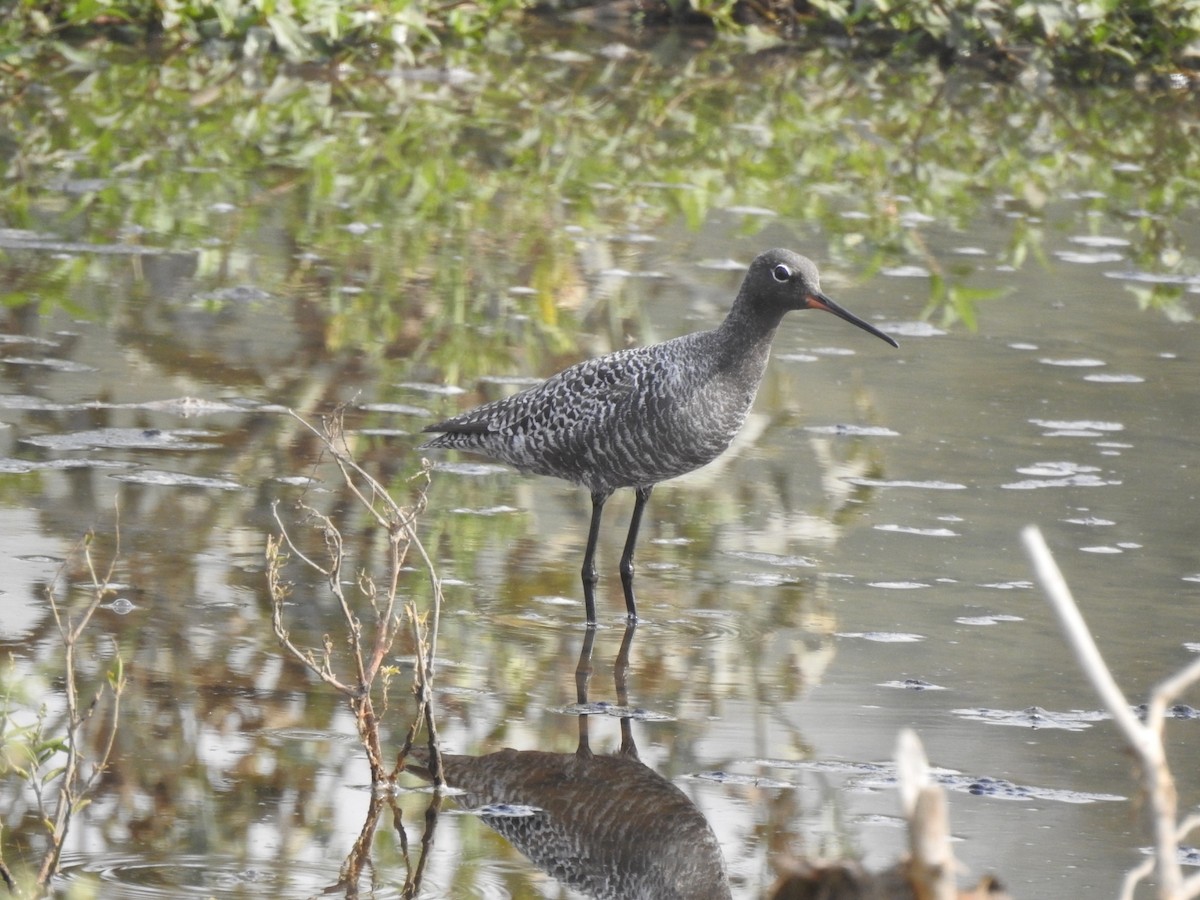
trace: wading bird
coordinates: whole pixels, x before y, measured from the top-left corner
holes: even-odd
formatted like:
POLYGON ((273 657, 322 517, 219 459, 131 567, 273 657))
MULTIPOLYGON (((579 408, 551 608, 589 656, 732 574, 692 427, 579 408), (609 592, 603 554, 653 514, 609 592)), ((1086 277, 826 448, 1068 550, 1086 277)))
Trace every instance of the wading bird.
POLYGON ((603 507, 616 488, 634 488, 636 500, 619 568, 630 622, 638 619, 633 586, 635 548, 643 511, 655 485, 706 465, 723 453, 741 428, 763 377, 775 332, 786 312, 813 308, 827 311, 897 347, 893 338, 839 306, 820 290, 818 269, 811 260, 783 248, 761 253, 750 265, 729 313, 718 327, 644 347, 621 350, 575 364, 538 385, 425 428, 438 434, 419 449, 457 449, 502 461, 522 472, 555 476, 587 488, 591 492, 592 514, 582 570, 587 623, 595 624, 596 547, 603 507))

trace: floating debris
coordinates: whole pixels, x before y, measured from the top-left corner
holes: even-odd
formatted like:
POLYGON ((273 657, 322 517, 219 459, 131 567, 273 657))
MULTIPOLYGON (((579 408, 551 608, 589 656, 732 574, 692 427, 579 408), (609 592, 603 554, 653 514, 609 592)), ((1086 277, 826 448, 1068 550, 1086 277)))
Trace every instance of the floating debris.
POLYGON ((459 462, 436 462, 432 467, 434 471, 442 473, 474 477, 478 477, 510 473, 512 470, 505 466, 487 463, 459 462))
POLYGON ((911 488, 935 490, 965 490, 967 486, 959 483, 938 481, 934 480, 926 481, 893 480, 879 479, 856 476, 850 476, 841 479, 847 483, 865 487, 902 488, 911 488))
POLYGON ((682 776, 685 778, 738 786, 748 786, 760 788, 795 788, 795 784, 778 779, 770 778, 764 776, 734 773, 717 770, 717 771, 703 772, 682 776))
POLYGON ((890 428, 879 426, 866 426, 847 424, 833 424, 821 426, 807 426, 804 430, 811 433, 841 436, 855 436, 890 437, 899 436, 900 433, 890 428))
POLYGON ((925 636, 911 633, 889 632, 835 632, 835 636, 841 638, 853 638, 882 643, 903 643, 920 642, 925 640, 925 636))
POLYGON ((506 505, 496 505, 491 507, 471 508, 459 507, 451 510, 451 512, 457 514, 482 516, 487 517, 515 513, 520 511, 518 508, 506 505))
POLYGON ((890 681, 881 683, 877 686, 883 687, 916 691, 936 691, 949 690, 946 687, 915 678, 909 678, 907 679, 890 681))
POLYGON ((189 450, 203 450, 220 448, 220 443, 196 439, 218 437, 216 432, 191 429, 165 430, 154 428, 103 428, 93 430, 56 434, 37 435, 21 438, 22 443, 59 451, 95 449, 189 450))
POLYGON ((197 476, 157 470, 143 470, 133 473, 124 473, 111 476, 116 480, 129 483, 158 486, 200 488, 223 490, 241 490, 243 486, 237 482, 218 478, 197 476))
POLYGON ((904 526, 897 524, 879 524, 874 526, 876 530, 888 532, 934 537, 959 537, 959 533, 947 528, 922 528, 910 526, 904 526))
POLYGON ((1035 705, 1021 710, 1003 710, 983 708, 949 710, 953 714, 965 719, 993 724, 1036 729, 1057 729, 1071 731, 1082 731, 1091 727, 1092 723, 1111 718, 1107 713, 1096 711, 1051 712, 1035 705))
POLYGON ((1101 360, 1090 358, 1066 358, 1062 359, 1040 358, 1039 362, 1046 365, 1062 367, 1102 367, 1108 364, 1101 360))
POLYGON ((989 614, 987 615, 957 617, 954 621, 959 624, 988 626, 1008 622, 1019 622, 1024 621, 1023 617, 1007 614, 989 614))
POLYGON ((765 563, 769 565, 784 567, 799 567, 810 568, 816 566, 816 562, 806 557, 790 555, 781 555, 764 552, 732 550, 734 551, 726 551, 723 555, 742 560, 765 563))

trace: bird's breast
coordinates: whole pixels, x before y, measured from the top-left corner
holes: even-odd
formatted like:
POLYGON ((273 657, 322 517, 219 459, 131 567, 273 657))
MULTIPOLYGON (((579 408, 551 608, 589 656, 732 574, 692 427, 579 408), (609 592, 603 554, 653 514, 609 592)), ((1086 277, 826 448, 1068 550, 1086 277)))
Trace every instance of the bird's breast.
POLYGON ((612 417, 594 424, 580 450, 587 461, 588 485, 592 490, 653 484, 688 473, 714 460, 726 450, 741 427, 754 398, 756 385, 749 387, 696 380, 682 385, 667 378, 630 397, 612 417))

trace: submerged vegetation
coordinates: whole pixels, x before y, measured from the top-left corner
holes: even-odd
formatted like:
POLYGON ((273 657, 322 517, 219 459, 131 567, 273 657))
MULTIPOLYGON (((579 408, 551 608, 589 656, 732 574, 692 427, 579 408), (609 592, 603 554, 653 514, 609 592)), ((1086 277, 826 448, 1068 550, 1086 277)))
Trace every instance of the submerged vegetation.
POLYGON ((714 216, 738 215, 745 235, 768 229, 776 215, 818 230, 831 244, 818 252, 827 267, 871 275, 919 259, 928 289, 927 314, 945 324, 975 325, 979 302, 1001 295, 997 285, 980 283, 970 258, 941 258, 928 248, 927 234, 991 214, 1010 237, 1001 264, 1017 268, 1041 258, 1043 236, 1056 207, 1090 226, 1101 211, 1119 215, 1131 265, 1152 275, 1130 287, 1139 302, 1184 318, 1181 300, 1200 264, 1181 229, 1200 198, 1200 153, 1187 69, 1200 49, 1200 0, 1089 4, 926 2, 663 0, 617 11, 617 32, 564 24, 572 0, 376 0, 372 3, 144 0, 16 0, 0 27, 0 68, 9 85, 0 95, 0 223, 9 252, 42 251, 4 272, 9 303, 25 302, 27 282, 60 284, 62 296, 41 289, 40 304, 65 305, 71 286, 96 280, 96 260, 35 243, 47 235, 76 234, 85 245, 187 257, 146 261, 193 269, 194 300, 214 313, 231 301, 223 286, 252 260, 259 300, 296 295, 325 318, 324 344, 381 357, 421 357, 453 381, 503 366, 515 343, 531 354, 574 355, 568 335, 605 319, 619 342, 622 309, 594 310, 583 287, 601 271, 626 268, 649 233, 676 221, 695 231, 714 216), (690 42, 640 26, 648 21, 700 17, 738 40, 690 42), (530 326, 516 335, 495 329, 482 349, 460 324, 491 319, 499 310, 530 326), (1051 93, 1050 81, 1096 82, 1137 76, 1152 88, 1136 98, 1116 87, 1051 93), (609 245, 585 272, 577 250, 581 240, 609 245), (965 79, 947 70, 956 63, 983 63, 991 77, 965 79), (296 223, 284 247, 272 235, 277 221, 296 223))
POLYGON ((747 35, 759 42, 782 40, 812 45, 830 38, 848 39, 865 55, 902 51, 952 62, 978 62, 1007 75, 1031 68, 1071 81, 1092 82, 1149 74, 1182 76, 1200 60, 1200 0, 1138 0, 1130 2, 1049 3, 1035 0, 1013 3, 972 0, 920 0, 903 3, 861 0, 650 0, 636 4, 566 0, 299 0, 278 3, 261 0, 105 0, 58 0, 52 3, 16 0, 1 31, 3 54, 10 58, 28 52, 31 40, 58 35, 76 36, 103 28, 126 40, 164 34, 172 44, 195 44, 219 39, 254 48, 270 43, 290 60, 309 61, 339 56, 398 54, 409 62, 447 42, 474 44, 497 39, 496 27, 523 12, 555 13, 574 8, 600 9, 631 26, 658 21, 703 22, 726 34, 747 35))
MULTIPOLYGON (((27 303, 34 282, 41 308, 79 305, 79 286, 169 272, 182 297, 154 290, 150 301, 163 304, 163 347, 176 340, 168 309, 181 302, 213 315, 248 300, 270 313, 315 316, 324 347, 380 358, 418 359, 454 382, 505 368, 514 353, 541 355, 548 371, 572 355, 578 327, 626 338, 620 289, 594 289, 605 270, 637 270, 652 233, 677 223, 695 233, 717 219, 732 220, 744 236, 804 223, 785 240, 819 238, 823 268, 865 276, 918 262, 929 278, 905 282, 927 292, 928 314, 944 323, 974 323, 979 305, 1001 287, 972 256, 931 250, 980 216, 990 217, 1008 246, 985 267, 1038 264, 1049 228, 1115 232, 1130 267, 1153 276, 1131 282, 1139 302, 1182 317, 1185 292, 1200 268, 1187 223, 1200 200, 1200 147, 1193 101, 1184 91, 1059 90, 950 75, 937 63, 864 62, 832 50, 810 54, 752 52, 732 40, 690 45, 671 35, 644 35, 614 46, 611 35, 542 26, 493 34, 475 48, 444 48, 434 64, 390 66, 349 56, 336 67, 299 67, 268 51, 249 58, 207 44, 203 53, 176 53, 99 41, 57 45, 63 59, 8 66, 9 89, 0 98, 0 204, 7 303, 27 303), (109 261, 136 254, 137 265, 116 272, 109 261), (462 329, 502 318, 506 328, 462 329), (65 234, 78 245, 54 245, 65 234)), ((95 315, 121 316, 97 295, 95 315)))

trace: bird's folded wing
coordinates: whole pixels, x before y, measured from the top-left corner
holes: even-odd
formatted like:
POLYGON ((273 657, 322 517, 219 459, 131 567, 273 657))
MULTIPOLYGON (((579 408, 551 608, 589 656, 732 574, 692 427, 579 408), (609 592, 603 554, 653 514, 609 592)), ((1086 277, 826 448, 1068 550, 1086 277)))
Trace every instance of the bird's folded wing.
POLYGON ((455 417, 425 427, 423 431, 450 434, 485 434, 506 431, 533 429, 557 419, 584 421, 592 418, 600 409, 614 405, 635 392, 647 373, 642 367, 616 364, 617 360, 611 356, 585 361, 561 372, 540 384, 508 397, 497 400, 455 417))

